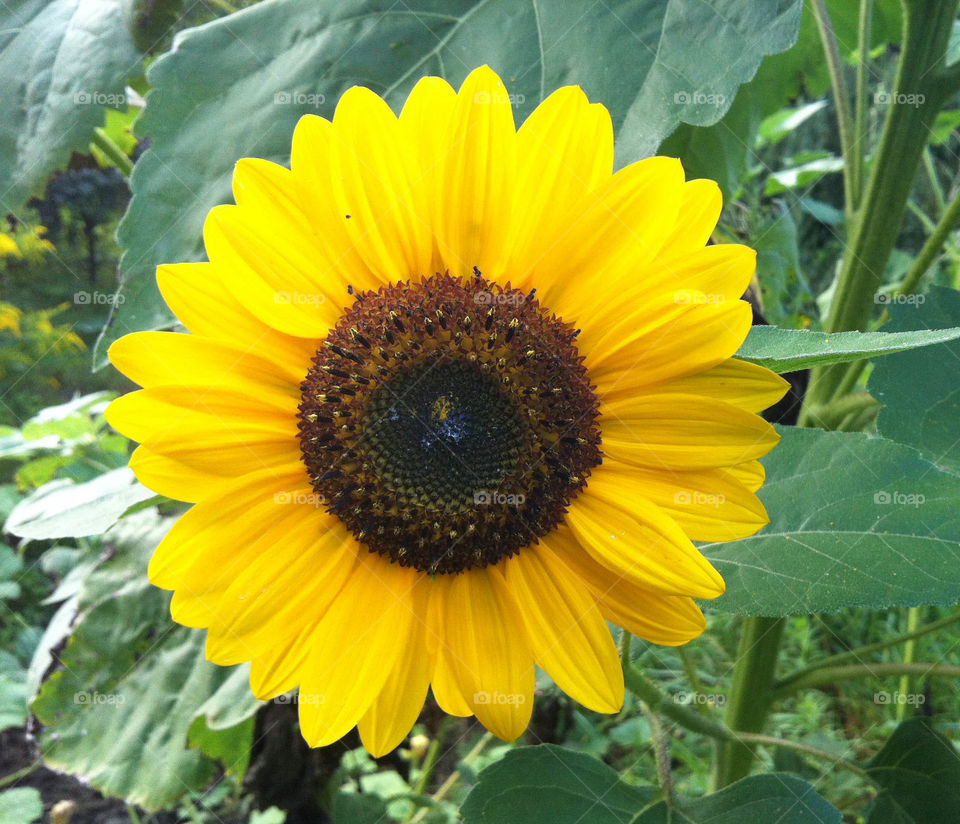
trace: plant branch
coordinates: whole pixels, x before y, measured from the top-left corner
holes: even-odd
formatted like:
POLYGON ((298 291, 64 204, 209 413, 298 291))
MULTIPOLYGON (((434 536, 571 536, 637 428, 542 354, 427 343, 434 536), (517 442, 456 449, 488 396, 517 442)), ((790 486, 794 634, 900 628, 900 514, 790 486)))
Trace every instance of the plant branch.
POLYGON ((868 140, 868 123, 867 118, 868 110, 867 97, 870 54, 871 30, 873 11, 873 0, 861 0, 858 30, 858 51, 855 104, 855 125, 850 157, 852 188, 851 200, 853 209, 859 208, 861 202, 865 167, 864 158, 868 140))
POLYGON ((818 668, 798 677, 791 677, 789 681, 778 686, 773 691, 773 697, 778 700, 801 690, 833 683, 837 681, 866 677, 880 678, 887 676, 915 675, 920 676, 938 676, 952 678, 960 678, 960 666, 938 665, 922 662, 905 663, 901 662, 883 662, 818 668))
POLYGON ((95 128, 91 144, 96 147, 128 178, 132 172, 133 166, 133 162, 110 137, 102 127, 95 128))

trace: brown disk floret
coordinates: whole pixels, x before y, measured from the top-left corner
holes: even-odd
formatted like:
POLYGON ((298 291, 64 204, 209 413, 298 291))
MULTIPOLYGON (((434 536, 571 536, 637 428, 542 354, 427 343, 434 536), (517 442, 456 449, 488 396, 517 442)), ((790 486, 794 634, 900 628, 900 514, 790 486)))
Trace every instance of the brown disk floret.
POLYGON ((601 462, 598 404, 575 343, 576 330, 541 307, 534 294, 499 286, 480 277, 459 279, 447 273, 359 294, 318 350, 302 386, 299 429, 302 453, 315 489, 362 544, 399 563, 436 575, 490 565, 536 541, 560 524, 571 498, 582 489, 591 469, 601 462))

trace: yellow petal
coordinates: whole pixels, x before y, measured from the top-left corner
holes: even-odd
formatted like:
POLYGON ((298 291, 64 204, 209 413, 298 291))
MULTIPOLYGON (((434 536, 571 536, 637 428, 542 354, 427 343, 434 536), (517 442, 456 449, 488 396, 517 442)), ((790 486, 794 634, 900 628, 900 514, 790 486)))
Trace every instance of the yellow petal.
POLYGON ((615 460, 634 465, 682 470, 731 466, 758 458, 768 453, 779 440, 776 430, 759 416, 729 403, 699 396, 654 391, 635 397, 625 397, 601 404, 600 421, 604 452, 615 460))
POLYGON ((423 573, 386 562, 378 555, 363 552, 351 576, 318 625, 300 689, 300 723, 303 736, 311 746, 323 746, 337 741, 359 722, 380 692, 400 657, 409 649, 411 628, 415 619, 413 591, 423 573))
POLYGON ((549 547, 569 569, 581 579, 600 602, 601 610, 607 619, 636 635, 654 643, 672 646, 682 644, 700 635, 705 628, 705 620, 698 606, 691 597, 662 595, 642 588, 594 560, 578 542, 570 529, 562 526, 549 535, 546 542, 549 547))
POLYGON ((476 267, 488 278, 507 278, 506 267, 510 227, 514 219, 516 178, 516 136, 512 106, 507 90, 497 75, 486 65, 471 72, 460 88, 450 121, 447 139, 449 149, 441 161, 437 192, 432 202, 433 220, 440 253, 451 273, 467 275, 476 267))
POLYGON ((709 369, 725 361, 735 353, 747 335, 752 319, 751 307, 741 300, 718 303, 677 303, 670 301, 646 307, 643 312, 633 312, 616 325, 602 328, 603 338, 598 342, 583 341, 581 348, 587 367, 600 395, 606 397, 635 394, 638 388, 677 379, 709 369))
POLYGON ((532 710, 534 681, 533 658, 520 611, 499 570, 494 567, 470 570, 454 576, 442 576, 435 579, 430 598, 441 598, 444 637, 443 644, 460 694, 483 725, 503 740, 514 740, 527 728, 532 710))
POLYGON ((369 268, 385 281, 399 281, 418 275, 429 276, 433 253, 427 191, 414 185, 421 177, 415 145, 385 102, 368 88, 352 87, 340 98, 333 122, 334 135, 330 145, 333 187, 332 193, 344 217, 351 241, 369 268))
POLYGON ((682 190, 680 206, 674 228, 665 239, 663 246, 663 256, 677 256, 702 247, 707 243, 719 219, 722 208, 722 195, 718 185, 713 180, 697 179, 685 182, 682 190))
POLYGON ((177 500, 193 503, 212 496, 217 488, 233 480, 220 477, 209 471, 187 467, 181 463, 165 456, 151 451, 148 447, 141 445, 134 450, 129 461, 129 466, 140 482, 158 494, 177 500))
POLYGON ((590 104, 580 87, 568 86, 557 90, 545 99, 528 118, 518 131, 518 171, 517 190, 524 193, 523 209, 519 210, 513 225, 512 258, 508 272, 526 272, 542 253, 545 239, 561 237, 568 229, 573 213, 582 210, 585 200, 596 198, 596 193, 612 177, 613 157, 613 131, 609 112, 600 104, 590 104))
POLYGON ((624 693, 623 674, 615 644, 594 599, 579 580, 544 545, 527 547, 505 563, 505 578, 520 607, 537 664, 546 671, 561 689, 580 703, 595 711, 611 713, 621 709, 624 693))
POLYGON ((724 470, 729 476, 743 484, 746 488, 752 492, 756 492, 762 485, 765 479, 765 469, 758 459, 730 467, 724 470))
POLYGON ((665 392, 696 395, 717 399, 734 405, 751 412, 763 411, 779 401, 790 387, 789 382, 767 368, 751 363, 732 358, 708 370, 664 384, 662 388, 665 392))
POLYGON ((157 268, 157 283, 164 300, 183 325, 193 334, 221 341, 246 349, 254 345, 258 353, 271 360, 308 364, 315 351, 318 342, 282 334, 263 323, 242 306, 225 283, 221 274, 212 263, 183 263, 162 265, 157 268))
POLYGON ((425 646, 425 627, 426 609, 430 581, 422 578, 416 585, 413 595, 415 618, 412 625, 409 642, 392 669, 381 691, 357 725, 364 746, 375 757, 379 757, 391 751, 402 742, 416 721, 423 707, 431 675, 430 659, 425 646))
POLYGON ((700 541, 733 541, 752 535, 769 522, 766 511, 761 503, 752 492, 730 475, 726 468, 680 471, 623 465, 619 466, 609 457, 604 464, 629 476, 631 483, 635 483, 643 496, 657 505, 680 525, 690 539, 700 541))
POLYGON ((274 362, 259 354, 256 341, 240 346, 193 335, 165 332, 138 332, 123 337, 113 343, 108 351, 111 363, 134 382, 147 387, 163 385, 217 387, 258 395, 269 393, 298 398, 301 394, 299 386, 310 366, 309 360, 301 363, 274 362))
POLYGON ((614 472, 604 465, 591 475, 587 489, 571 503, 566 519, 578 541, 596 560, 640 587, 666 595, 687 595, 700 598, 713 598, 725 591, 722 578, 690 541, 679 525, 658 507, 642 497, 639 485, 632 483, 628 474, 614 472))

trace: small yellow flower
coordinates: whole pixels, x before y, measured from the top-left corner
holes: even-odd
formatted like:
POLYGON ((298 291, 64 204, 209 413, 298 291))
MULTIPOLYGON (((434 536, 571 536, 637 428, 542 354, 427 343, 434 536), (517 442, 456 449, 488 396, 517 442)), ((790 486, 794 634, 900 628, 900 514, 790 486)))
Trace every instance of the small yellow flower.
POLYGON ((657 644, 679 645, 702 633, 705 621, 694 600, 722 594, 724 581, 690 541, 745 538, 768 521, 754 493, 764 478, 759 460, 778 439, 757 413, 780 398, 787 384, 769 371, 732 358, 751 325, 750 307, 740 300, 754 270, 754 251, 739 245, 706 245, 722 204, 714 182, 685 180, 679 161, 656 156, 614 172, 610 114, 575 87, 560 88, 516 130, 510 96, 498 77, 485 66, 471 73, 458 93, 438 77, 422 79, 397 117, 373 91, 355 87, 343 95, 332 121, 306 115, 294 133, 291 169, 253 158, 239 161, 233 179, 237 205, 213 208, 203 230, 210 262, 161 266, 157 276, 163 296, 192 335, 148 331, 124 337, 109 350, 114 365, 146 388, 113 402, 107 416, 116 428, 141 442, 130 463, 146 486, 194 505, 172 529, 151 560, 151 581, 174 592, 171 614, 184 625, 207 628, 207 656, 221 665, 250 661, 252 691, 264 700, 299 686, 301 731, 312 746, 333 743, 355 726, 375 756, 395 748, 409 732, 429 690, 447 713, 476 717, 503 740, 520 736, 531 716, 535 662, 568 694, 594 711, 617 712, 623 700, 623 678, 607 619, 657 644))
POLYGON ((0 258, 11 256, 14 257, 22 257, 22 255, 17 244, 13 238, 4 233, 0 232, 0 258))

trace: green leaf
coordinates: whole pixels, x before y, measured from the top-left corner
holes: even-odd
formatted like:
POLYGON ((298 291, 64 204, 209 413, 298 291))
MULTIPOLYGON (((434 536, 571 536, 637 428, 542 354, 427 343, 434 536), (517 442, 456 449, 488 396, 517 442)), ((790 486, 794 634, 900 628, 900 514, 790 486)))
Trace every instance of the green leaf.
POLYGON ((30 824, 40 818, 43 813, 43 804, 39 791, 31 787, 18 787, 0 793, 0 824, 30 824))
POLYGON ((460 810, 466 824, 515 824, 518 820, 530 824, 567 824, 589 821, 593 824, 625 824, 656 797, 658 790, 629 785, 621 781, 617 773, 602 762, 584 754, 553 745, 516 748, 480 772, 476 786, 472 789, 460 810))
POLYGON ((197 747, 207 756, 220 762, 226 773, 235 775, 238 781, 242 781, 249 763, 254 731, 254 717, 250 716, 235 726, 224 729, 213 729, 201 713, 193 722, 188 732, 188 742, 190 747, 197 747))
MULTIPOLYGON (((937 465, 960 473, 960 341, 938 345, 928 350, 900 354, 877 362, 869 381, 870 392, 885 405, 878 417, 878 431, 886 437, 915 446, 937 465)), ((892 318, 885 330, 927 329, 960 323, 960 291, 935 286, 928 295, 909 296, 926 302, 896 303, 889 307, 892 318)))
MULTIPOLYGON (((169 596, 147 583, 147 559, 171 522, 145 511, 122 521, 103 538, 114 554, 86 577, 78 601, 79 610, 74 629, 31 707, 44 726, 38 741, 44 761, 51 767, 79 775, 102 793, 123 797, 152 811, 170 804, 191 789, 201 788, 215 775, 215 764, 199 750, 186 748, 188 732, 197 718, 228 701, 238 701, 233 689, 221 690, 247 668, 218 668, 204 659, 204 633, 171 624, 169 617, 169 596)), ((248 691, 230 715, 250 717, 259 705, 248 691)))
POLYGON ((686 824, 743 824, 747 822, 775 822, 779 824, 841 824, 841 813, 822 798, 810 784, 791 775, 772 773, 743 779, 716 793, 697 800, 675 802, 672 809, 664 801, 640 813, 632 824, 672 824, 677 821, 686 824))
POLYGON ((305 112, 331 117, 340 94, 359 81, 382 94, 396 110, 420 76, 439 73, 458 86, 472 68, 487 62, 503 76, 516 100, 516 119, 520 123, 548 92, 574 82, 610 110, 618 137, 619 163, 649 155, 680 122, 713 123, 727 110, 739 85, 754 74, 764 54, 786 49, 796 36, 802 0, 758 3, 746 0, 691 4, 674 0, 619 0, 612 6, 581 0, 560 3, 416 0, 399 6, 379 0, 270 0, 177 36, 177 47, 150 66, 151 93, 135 131, 152 139, 151 147, 137 163, 131 178, 134 197, 119 230, 124 300, 115 302, 112 321, 98 341, 97 360, 102 365, 107 345, 125 332, 166 327, 173 321, 155 286, 157 264, 202 259, 201 228, 209 209, 231 198, 231 175, 236 159, 250 155, 287 163, 294 125, 305 112))
POLYGON ((332 804, 331 817, 332 824, 380 824, 390 820, 385 802, 375 795, 340 792, 335 797, 332 804))
POLYGON ((739 614, 775 616, 835 611, 850 606, 880 608, 902 605, 952 604, 960 600, 960 514, 955 503, 960 499, 960 477, 940 471, 911 448, 880 437, 784 427, 781 441, 764 460, 768 478, 759 493, 771 522, 755 536, 729 543, 703 545, 702 550, 727 581, 727 593, 709 604, 710 608, 739 614))
POLYGON ((76 0, 9 0, 0 6, 0 100, 0 196, 0 211, 17 213, 30 196, 41 191, 51 170, 64 166, 72 151, 86 151, 96 127, 104 125, 104 107, 123 108, 125 81, 142 70, 141 57, 124 25, 119 0, 103 0, 93 3, 76 0))
POLYGON ((798 188, 807 188, 814 182, 829 173, 843 171, 843 159, 832 155, 828 155, 804 162, 798 165, 771 173, 767 181, 764 194, 770 196, 798 188))
POLYGON ((22 562, 17 553, 4 544, 0 544, 0 603, 5 599, 14 599, 20 596, 20 587, 17 578, 22 568, 22 562))
POLYGON ((86 483, 77 483, 64 479, 52 481, 40 488, 16 506, 4 526, 4 530, 24 538, 43 539, 99 535, 111 526, 132 506, 156 495, 137 481, 131 470, 124 467, 106 473, 86 483))
POLYGON ((943 328, 929 331, 895 332, 843 332, 830 334, 805 330, 791 330, 768 326, 754 326, 735 357, 764 366, 779 373, 808 369, 818 365, 847 362, 864 358, 871 358, 954 340, 960 337, 960 327, 943 328))
POLYGON ((868 818, 868 824, 941 824, 945 822, 960 821, 960 755, 952 742, 932 728, 931 719, 917 716, 901 723, 882 749, 866 766, 868 773, 883 789, 876 797, 868 818))

